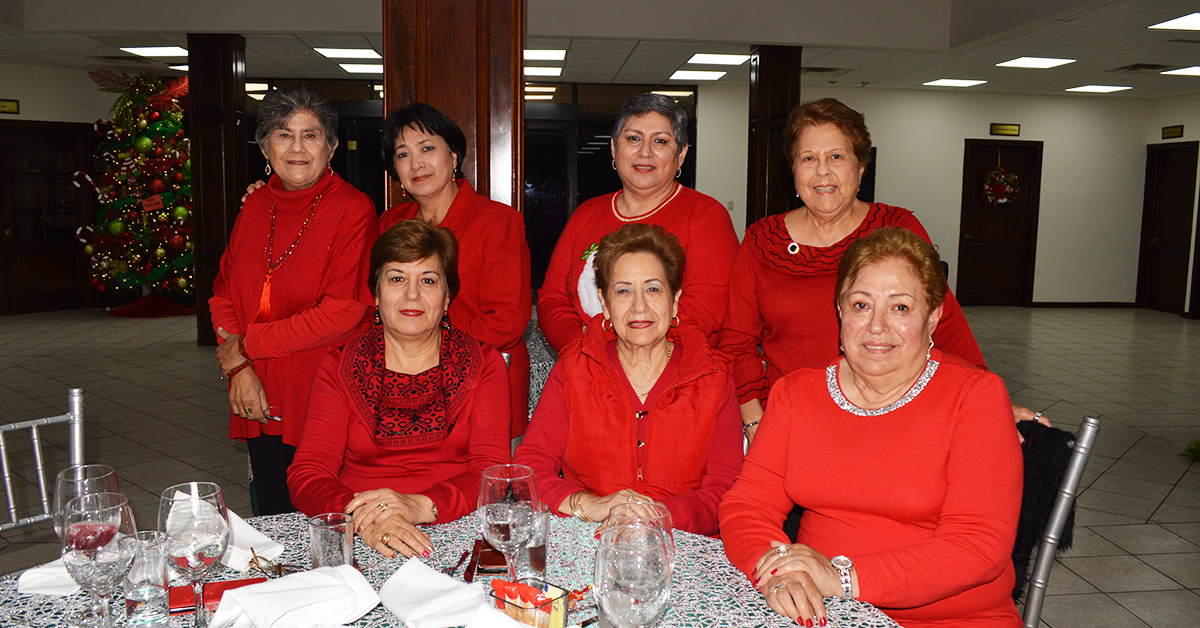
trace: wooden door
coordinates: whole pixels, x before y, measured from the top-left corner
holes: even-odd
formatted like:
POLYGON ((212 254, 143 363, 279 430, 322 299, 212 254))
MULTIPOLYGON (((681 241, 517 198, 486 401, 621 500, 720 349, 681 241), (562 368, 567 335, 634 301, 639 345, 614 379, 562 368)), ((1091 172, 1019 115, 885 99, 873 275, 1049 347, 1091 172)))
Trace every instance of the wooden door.
POLYGON ((966 139, 965 148, 958 267, 955 294, 962 305, 1031 305, 1032 299, 1042 155, 1042 142, 966 139), (1017 196, 1009 202, 993 204, 984 194, 984 178, 998 166, 1017 177, 1017 196))
POLYGON ((1200 143, 1194 142, 1148 145, 1140 255, 1137 305, 1179 314, 1184 313, 1193 216, 1196 199, 1197 152, 1200 143))
POLYGON ((0 125, 0 182, 0 288, 3 292, 0 313, 11 314, 77 308, 89 303, 91 294, 88 264, 76 235, 77 227, 94 222, 95 216, 95 192, 88 186, 77 188, 72 183, 73 173, 80 170, 92 172, 90 146, 93 133, 90 125, 58 123, 13 122, 0 125))

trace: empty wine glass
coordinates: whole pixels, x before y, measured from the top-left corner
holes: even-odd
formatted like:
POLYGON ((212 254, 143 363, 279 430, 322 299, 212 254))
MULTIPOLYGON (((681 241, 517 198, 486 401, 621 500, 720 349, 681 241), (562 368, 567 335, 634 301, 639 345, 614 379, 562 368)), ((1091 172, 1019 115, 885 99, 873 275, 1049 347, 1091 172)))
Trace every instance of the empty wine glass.
POLYGON ((597 550, 594 578, 595 594, 600 611, 605 619, 616 628, 647 628, 656 624, 668 608, 672 575, 672 560, 668 547, 667 535, 660 529, 641 524, 612 526, 601 537, 597 550))
POLYGON ((127 497, 119 493, 101 492, 86 494, 64 503, 62 513, 62 556, 64 564, 72 577, 90 596, 90 601, 79 613, 68 618, 70 625, 89 628, 108 628, 114 624, 110 595, 120 587, 132 561, 133 550, 120 540, 136 534, 136 524, 127 497))
POLYGON ((667 537, 672 560, 675 552, 672 518, 666 506, 658 502, 639 500, 632 500, 612 507, 609 512, 607 523, 609 527, 625 525, 643 524, 663 530, 667 537))
POLYGON ((191 482, 170 487, 161 494, 157 529, 165 534, 164 553, 171 566, 188 577, 193 584, 195 604, 194 628, 203 628, 207 623, 202 591, 204 577, 220 560, 227 549, 230 533, 227 512, 220 487, 210 482, 191 482))
POLYGON ((57 536, 62 537, 62 514, 64 505, 74 498, 87 494, 104 492, 119 493, 118 481, 114 469, 107 465, 95 464, 68 467, 59 472, 55 480, 53 519, 54 530, 57 536))
POLYGON ((515 554, 530 541, 534 530, 534 513, 541 509, 534 480, 534 470, 528 466, 512 464, 489 466, 482 474, 478 504, 478 516, 481 533, 490 544, 504 554, 512 579, 516 580, 514 561, 515 554))

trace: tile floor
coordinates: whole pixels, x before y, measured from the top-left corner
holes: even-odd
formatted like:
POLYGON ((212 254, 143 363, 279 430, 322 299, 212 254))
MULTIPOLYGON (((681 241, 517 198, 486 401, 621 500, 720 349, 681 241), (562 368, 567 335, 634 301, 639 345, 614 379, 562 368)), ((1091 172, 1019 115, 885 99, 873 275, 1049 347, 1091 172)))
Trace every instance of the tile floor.
MULTIPOLYGON (((1060 555, 1052 576, 1042 624, 1051 628, 1167 628, 1200 626, 1200 466, 1176 457, 1186 442, 1200 439, 1200 323, 1154 311, 1135 309, 1038 309, 973 307, 965 310, 991 368, 1006 379, 1015 402, 1045 412, 1057 425, 1074 430, 1083 415, 1100 416, 1103 422, 1078 502, 1075 548, 1060 555)), ((229 507, 249 515, 245 447, 226 438, 224 383, 217 376, 211 349, 197 347, 192 318, 137 320, 117 319, 100 312, 82 310, 0 318, 0 423, 64 413, 67 386, 86 390, 87 459, 114 465, 143 525, 155 521, 158 493, 179 480, 213 480, 225 487, 229 507)), ((56 557, 59 543, 46 524, 0 535, 0 573, 15 571, 56 557)), ((17 494, 29 493, 29 445, 10 439, 17 494)), ((49 467, 61 468, 67 456, 60 448, 47 449, 49 467)), ((65 443, 65 430, 47 430, 46 441, 65 443)))

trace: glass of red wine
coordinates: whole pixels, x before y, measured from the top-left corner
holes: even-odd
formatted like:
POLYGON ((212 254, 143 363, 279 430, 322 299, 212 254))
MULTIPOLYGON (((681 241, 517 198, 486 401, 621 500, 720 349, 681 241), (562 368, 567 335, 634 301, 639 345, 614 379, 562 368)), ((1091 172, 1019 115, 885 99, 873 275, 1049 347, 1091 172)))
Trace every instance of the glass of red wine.
POLYGON ((102 492, 82 495, 65 503, 62 513, 62 556, 64 564, 72 577, 90 596, 89 604, 67 619, 71 625, 86 628, 110 628, 114 622, 110 595, 120 587, 133 559, 132 547, 120 541, 136 534, 136 524, 127 497, 119 493, 102 492))
POLYGON ((165 535, 164 553, 170 565, 190 579, 193 585, 195 603, 193 628, 202 628, 208 624, 202 591, 204 578, 220 561, 227 549, 230 533, 227 510, 220 487, 210 482, 192 482, 173 486, 161 494, 157 529, 165 535))

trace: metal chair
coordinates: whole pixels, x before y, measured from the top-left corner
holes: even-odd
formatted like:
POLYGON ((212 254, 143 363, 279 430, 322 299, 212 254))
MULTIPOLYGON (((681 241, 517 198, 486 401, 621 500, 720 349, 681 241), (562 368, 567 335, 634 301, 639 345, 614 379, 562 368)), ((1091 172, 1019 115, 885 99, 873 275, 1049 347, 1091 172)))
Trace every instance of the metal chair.
MULTIPOLYGON (((0 468, 6 493, 9 519, 8 523, 0 523, 0 532, 49 520, 53 514, 47 483, 42 444, 39 428, 47 425, 68 424, 68 444, 71 466, 84 465, 84 405, 83 390, 76 388, 68 391, 68 412, 62 415, 0 425, 0 468), (40 514, 18 518, 18 508, 14 492, 10 455, 5 438, 6 433, 28 429, 36 468, 37 481, 40 497, 40 514)), ((26 504, 27 508, 37 506, 26 504)))
POLYGON ((1100 425, 1099 419, 1086 416, 1077 434, 1074 446, 1038 550, 1036 561, 1030 577, 1023 618, 1024 628, 1038 628, 1050 573, 1054 562, 1058 545, 1071 508, 1077 495, 1077 491, 1100 425))

